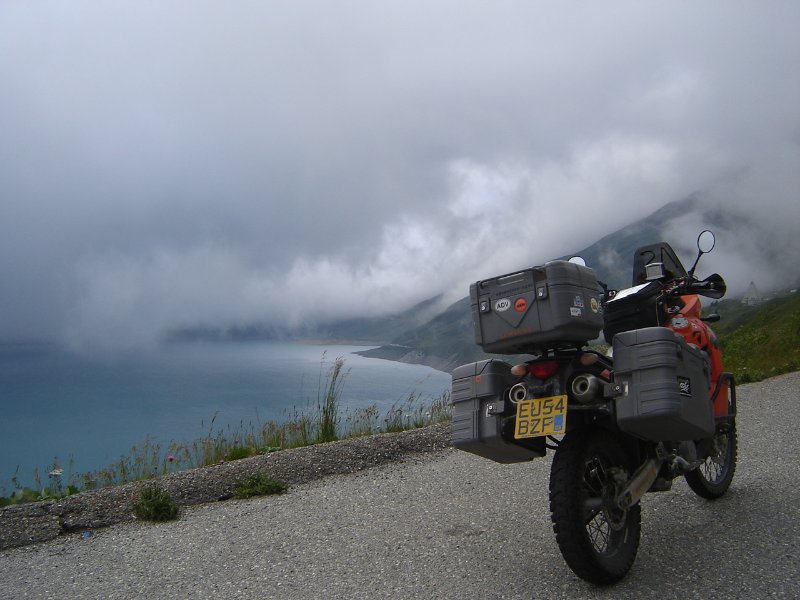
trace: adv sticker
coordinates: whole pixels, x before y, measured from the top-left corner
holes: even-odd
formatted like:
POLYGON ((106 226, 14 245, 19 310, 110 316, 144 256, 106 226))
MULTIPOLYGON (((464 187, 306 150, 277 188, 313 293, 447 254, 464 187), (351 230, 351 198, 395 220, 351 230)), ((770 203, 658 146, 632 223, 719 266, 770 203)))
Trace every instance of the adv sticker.
POLYGON ((511 308, 511 301, 507 298, 503 298, 497 300, 494 305, 495 312, 503 312, 511 308))

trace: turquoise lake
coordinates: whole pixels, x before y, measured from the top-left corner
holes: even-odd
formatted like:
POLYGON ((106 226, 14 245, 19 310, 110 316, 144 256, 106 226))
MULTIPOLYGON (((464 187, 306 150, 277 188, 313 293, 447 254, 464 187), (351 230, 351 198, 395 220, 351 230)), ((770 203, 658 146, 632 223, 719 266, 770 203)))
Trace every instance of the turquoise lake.
POLYGON ((354 352, 369 346, 331 346, 280 342, 172 343, 146 353, 91 358, 48 347, 0 346, 0 495, 11 493, 10 479, 16 474, 21 485, 31 485, 35 468, 46 483, 48 470, 55 460, 67 471, 70 462, 73 475, 97 470, 108 466, 148 437, 164 447, 172 441, 189 442, 208 436, 213 419, 213 431, 262 424, 271 420, 284 421, 296 411, 316 406, 318 397, 324 390, 329 369, 336 357, 344 357, 346 376, 341 397, 343 410, 355 410, 376 404, 382 414, 414 392, 426 403, 450 388, 450 375, 431 368, 357 356, 354 352))

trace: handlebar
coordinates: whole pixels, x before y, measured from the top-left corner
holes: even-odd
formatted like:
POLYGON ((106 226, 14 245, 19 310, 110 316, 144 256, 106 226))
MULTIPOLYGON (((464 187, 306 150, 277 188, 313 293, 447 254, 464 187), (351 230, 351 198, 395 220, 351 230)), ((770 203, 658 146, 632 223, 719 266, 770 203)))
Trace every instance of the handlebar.
MULTIPOLYGON (((717 274, 714 274, 701 281, 695 278, 685 277, 664 282, 659 280, 649 282, 649 284, 658 284, 661 288, 658 293, 661 300, 678 297, 684 295, 696 294, 715 299, 721 298, 726 292, 726 284, 722 277, 717 274)), ((604 282, 598 282, 602 290, 601 298, 604 305, 617 297, 619 290, 610 289, 604 282)), ((627 296, 638 293, 644 288, 656 292, 647 283, 643 285, 621 291, 627 296)))
POLYGON ((673 287, 665 291, 664 296, 671 297, 690 294, 697 294, 716 299, 721 298, 726 293, 726 284, 720 275, 714 274, 701 281, 696 279, 686 280, 679 282, 673 287))
POLYGON ((708 289, 710 289, 710 283, 698 281, 689 281, 677 285, 676 287, 668 291, 666 295, 677 295, 696 294, 708 289))

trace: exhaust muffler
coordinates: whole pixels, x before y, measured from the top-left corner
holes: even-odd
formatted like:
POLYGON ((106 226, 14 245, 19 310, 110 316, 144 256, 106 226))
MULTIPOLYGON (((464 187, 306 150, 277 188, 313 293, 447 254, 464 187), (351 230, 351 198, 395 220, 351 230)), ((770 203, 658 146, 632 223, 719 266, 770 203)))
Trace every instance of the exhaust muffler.
POLYGON ((509 391, 509 398, 512 403, 516 404, 525 400, 529 397, 528 387, 523 383, 516 383, 509 391))
POLYGON ((572 380, 571 391, 573 398, 580 403, 584 404, 592 402, 598 398, 602 389, 601 383, 598 378, 590 374, 583 373, 578 375, 572 380))

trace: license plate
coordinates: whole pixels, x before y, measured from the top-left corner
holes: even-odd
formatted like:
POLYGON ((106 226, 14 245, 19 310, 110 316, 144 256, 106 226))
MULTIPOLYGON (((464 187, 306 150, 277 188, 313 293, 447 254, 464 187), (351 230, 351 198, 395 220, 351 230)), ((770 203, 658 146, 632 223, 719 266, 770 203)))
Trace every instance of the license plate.
POLYGON ((565 433, 567 406, 567 395, 554 396, 520 401, 517 405, 517 412, 514 439, 538 437, 550 435, 560 435, 565 433))

